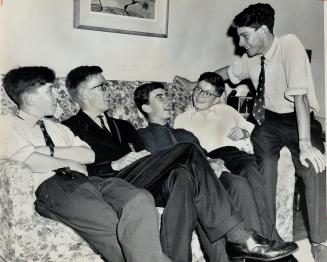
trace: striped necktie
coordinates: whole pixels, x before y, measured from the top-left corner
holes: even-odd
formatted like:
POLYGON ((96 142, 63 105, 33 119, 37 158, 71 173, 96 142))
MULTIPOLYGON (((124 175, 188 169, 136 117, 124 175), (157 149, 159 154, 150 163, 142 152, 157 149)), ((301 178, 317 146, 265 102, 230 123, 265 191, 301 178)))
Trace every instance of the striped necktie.
POLYGON ((260 125, 262 125, 265 119, 265 113, 264 108, 265 100, 264 96, 265 88, 265 72, 264 65, 265 57, 261 55, 261 69, 259 77, 258 87, 257 87, 252 113, 254 118, 260 127, 260 125))

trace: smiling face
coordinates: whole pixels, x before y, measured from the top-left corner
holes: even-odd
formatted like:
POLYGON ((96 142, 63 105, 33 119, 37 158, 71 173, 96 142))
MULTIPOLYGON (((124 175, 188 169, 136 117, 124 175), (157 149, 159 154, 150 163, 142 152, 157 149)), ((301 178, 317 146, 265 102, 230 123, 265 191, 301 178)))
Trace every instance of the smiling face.
POLYGON ((193 92, 193 101, 194 107, 198 110, 206 110, 211 107, 211 106, 220 102, 220 97, 218 97, 218 94, 216 88, 211 84, 203 80, 199 81, 193 92))
POLYGON ((149 122, 153 123, 164 124, 170 119, 171 115, 171 105, 165 90, 161 88, 159 88, 154 90, 149 93, 149 104, 145 105, 143 105, 143 109, 148 115, 149 122))
POLYGON ((252 57, 256 55, 263 54, 266 48, 265 49, 264 32, 265 34, 264 29, 262 25, 261 27, 257 29, 250 27, 241 27, 237 28, 237 32, 239 37, 239 46, 244 48, 249 57, 252 57))
POLYGON ((85 110, 91 111, 97 114, 100 114, 108 110, 110 105, 110 99, 109 86, 102 74, 97 74, 86 78, 88 79, 81 83, 80 91, 83 98, 84 104, 83 106, 85 110))

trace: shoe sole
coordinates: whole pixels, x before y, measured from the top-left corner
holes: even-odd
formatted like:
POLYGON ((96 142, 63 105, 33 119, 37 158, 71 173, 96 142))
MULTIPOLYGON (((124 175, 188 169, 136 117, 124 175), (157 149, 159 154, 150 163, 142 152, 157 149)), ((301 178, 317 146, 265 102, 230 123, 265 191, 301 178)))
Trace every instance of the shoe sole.
POLYGON ((287 257, 291 255, 296 251, 298 250, 298 246, 297 248, 290 252, 277 257, 271 258, 258 258, 245 255, 244 256, 234 257, 235 256, 231 257, 232 256, 228 257, 232 260, 243 259, 249 259, 257 261, 273 261, 287 257))

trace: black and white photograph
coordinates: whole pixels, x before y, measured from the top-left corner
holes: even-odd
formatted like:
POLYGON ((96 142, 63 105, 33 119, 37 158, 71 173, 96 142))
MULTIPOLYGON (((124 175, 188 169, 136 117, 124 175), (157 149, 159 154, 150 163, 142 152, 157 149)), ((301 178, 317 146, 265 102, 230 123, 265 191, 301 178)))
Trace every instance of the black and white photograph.
POLYGON ((79 29, 92 30, 124 34, 140 35, 144 36, 164 38, 168 38, 169 10, 169 0, 162 0, 158 1, 154 0, 135 1, 115 0, 73 0, 74 4, 74 27, 79 29))
POLYGON ((249 262, 264 261, 287 262, 327 262, 326 125, 326 63, 327 57, 326 30, 327 1, 316 0, 25 0, 0 0, 0 262, 249 262))
POLYGON ((142 1, 128 0, 91 0, 91 11, 109 14, 117 15, 126 16, 144 19, 155 19, 156 7, 156 0, 146 0, 142 1))

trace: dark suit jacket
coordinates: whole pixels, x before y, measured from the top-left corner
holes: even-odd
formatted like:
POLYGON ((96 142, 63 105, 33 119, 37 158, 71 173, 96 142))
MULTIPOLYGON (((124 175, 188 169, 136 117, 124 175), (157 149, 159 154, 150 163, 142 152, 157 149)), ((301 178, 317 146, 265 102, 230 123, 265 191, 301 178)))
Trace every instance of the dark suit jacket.
POLYGON ((111 162, 119 159, 132 151, 131 146, 127 143, 131 143, 136 151, 144 149, 140 139, 139 139, 136 131, 132 124, 127 121, 110 117, 105 113, 106 118, 112 134, 104 130, 100 127, 86 114, 80 110, 76 115, 64 121, 63 124, 69 127, 75 135, 79 136, 79 138, 89 144, 89 145, 95 153, 95 163, 87 165, 89 176, 95 176, 93 175, 102 176, 115 175, 116 171, 111 168, 111 162))

